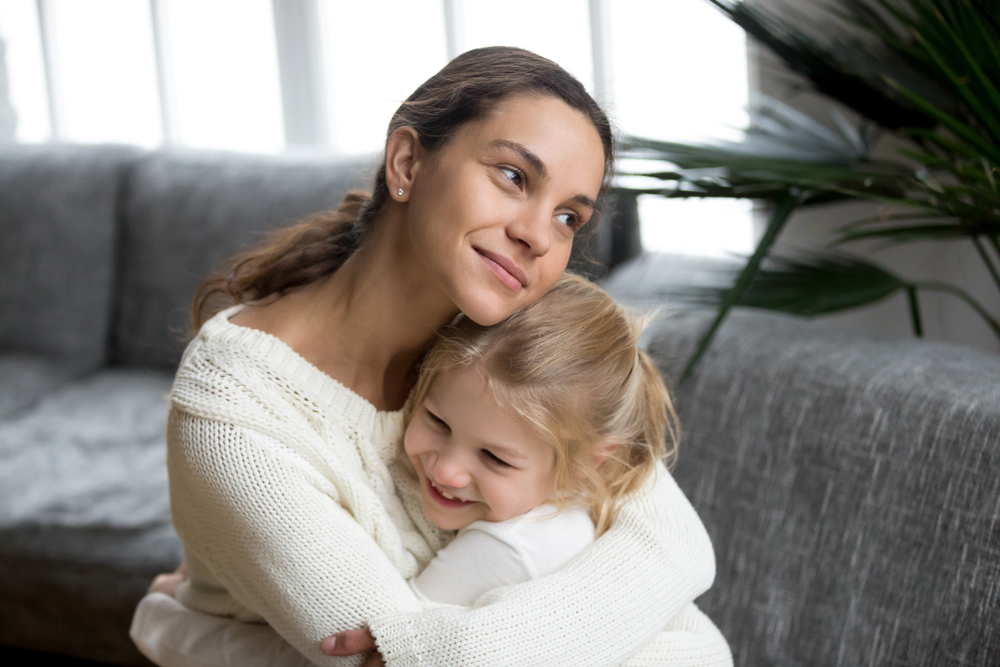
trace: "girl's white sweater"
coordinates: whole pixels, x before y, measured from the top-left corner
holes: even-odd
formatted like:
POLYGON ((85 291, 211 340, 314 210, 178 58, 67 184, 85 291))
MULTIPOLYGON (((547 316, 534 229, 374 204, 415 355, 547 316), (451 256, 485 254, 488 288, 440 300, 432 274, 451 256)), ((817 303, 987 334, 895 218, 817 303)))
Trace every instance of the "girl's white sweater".
POLYGON ((172 392, 172 408, 168 424, 168 461, 173 520, 186 548, 190 580, 178 589, 178 599, 191 609, 245 621, 268 623, 315 665, 361 665, 361 658, 332 658, 319 651, 320 639, 339 630, 368 626, 389 666, 618 665, 649 644, 636 658, 649 665, 717 664, 722 639, 706 619, 692 615, 690 603, 710 586, 714 577, 714 555, 707 533, 691 506, 664 467, 624 505, 614 526, 593 545, 552 576, 486 593, 474 607, 436 606, 425 608, 406 584, 451 537, 422 517, 417 483, 397 461, 397 447, 402 435, 402 412, 382 412, 304 360, 276 337, 229 323, 236 306, 207 321, 185 352, 172 392))

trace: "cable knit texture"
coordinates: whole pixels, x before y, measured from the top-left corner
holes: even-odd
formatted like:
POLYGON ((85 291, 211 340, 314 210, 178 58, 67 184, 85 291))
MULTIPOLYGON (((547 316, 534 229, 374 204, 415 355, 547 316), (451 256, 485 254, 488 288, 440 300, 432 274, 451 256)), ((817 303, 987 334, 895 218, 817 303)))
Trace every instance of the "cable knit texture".
POLYGON ((316 665, 361 665, 361 657, 333 658, 318 651, 319 640, 333 632, 368 624, 389 666, 621 665, 670 625, 701 644, 701 652, 678 662, 668 646, 660 661, 624 664, 717 664, 722 637, 690 603, 712 584, 715 558, 704 526, 664 467, 625 504, 615 525, 591 547, 552 576, 489 592, 473 608, 429 606, 420 602, 406 584, 452 536, 429 523, 420 511, 419 488, 395 457, 402 432, 402 412, 382 412, 310 364, 274 336, 229 323, 236 306, 207 321, 185 353, 173 389, 168 431, 168 459, 173 519, 187 551, 191 579, 178 590, 178 599, 192 609, 251 622, 265 621, 316 665))

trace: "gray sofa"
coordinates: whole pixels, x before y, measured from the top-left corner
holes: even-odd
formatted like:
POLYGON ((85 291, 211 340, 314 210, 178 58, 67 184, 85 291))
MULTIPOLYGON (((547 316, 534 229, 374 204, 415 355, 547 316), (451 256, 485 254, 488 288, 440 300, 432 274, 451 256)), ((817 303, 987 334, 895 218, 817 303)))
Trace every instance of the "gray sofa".
MULTIPOLYGON (((132 609, 154 573, 174 568, 182 552, 170 525, 164 462, 164 427, 171 376, 184 344, 191 295, 208 268, 269 227, 336 204, 346 188, 365 185, 372 162, 142 151, 118 147, 13 147, 0 150, 0 645, 129 666, 145 664, 125 635, 132 609)), ((999 664, 1000 656, 1000 356, 939 344, 858 338, 789 318, 747 312, 734 314, 693 379, 675 391, 685 432, 676 476, 703 517, 716 547, 718 574, 715 586, 699 601, 730 640, 738 665, 999 664)), ((638 254, 635 210, 629 197, 618 197, 612 223, 577 250, 578 268, 605 273, 578 258, 585 254, 613 268, 604 285, 625 303, 656 304, 679 262, 638 254)), ((680 315, 666 319, 652 330, 649 345, 668 377, 675 376, 705 319, 680 315)))

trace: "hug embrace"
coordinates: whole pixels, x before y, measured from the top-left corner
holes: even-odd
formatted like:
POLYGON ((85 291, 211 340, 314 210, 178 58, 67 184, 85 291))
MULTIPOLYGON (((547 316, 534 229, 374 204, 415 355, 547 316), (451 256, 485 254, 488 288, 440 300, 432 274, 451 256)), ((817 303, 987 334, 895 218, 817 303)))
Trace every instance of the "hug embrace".
POLYGON ((522 49, 495 47, 465 52, 422 85, 395 111, 372 193, 350 193, 337 209, 278 232, 205 281, 194 302, 195 337, 185 353, 174 384, 168 430, 171 511, 187 557, 181 571, 158 578, 136 611, 131 634, 142 651, 161 667, 300 665, 480 666, 497 665, 732 665, 727 641, 693 602, 715 578, 714 556, 707 532, 665 467, 676 449, 677 425, 661 375, 637 343, 642 324, 597 287, 565 272, 575 234, 596 223, 596 204, 614 169, 614 141, 609 120, 579 82, 554 63, 522 49))

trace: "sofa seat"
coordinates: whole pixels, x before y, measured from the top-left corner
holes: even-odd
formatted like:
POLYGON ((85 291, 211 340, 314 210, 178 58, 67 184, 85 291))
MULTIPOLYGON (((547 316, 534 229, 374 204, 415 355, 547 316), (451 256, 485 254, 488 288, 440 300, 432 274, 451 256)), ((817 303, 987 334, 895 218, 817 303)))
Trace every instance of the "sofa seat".
MULTIPOLYGON (((173 569, 181 560, 182 547, 170 523, 165 462, 165 430, 171 374, 110 367, 64 385, 0 423, 0 587, 0 643, 76 655, 110 663, 142 664, 127 635, 131 611, 155 574, 173 569), (70 626, 74 632, 51 632, 70 626)), ((39 377, 46 372, 24 362, 0 367, 35 368, 39 377)))
POLYGON ((5 420, 34 405, 41 399, 68 382, 82 375, 85 370, 73 364, 59 361, 42 355, 19 353, 0 353, 0 420, 5 420))

